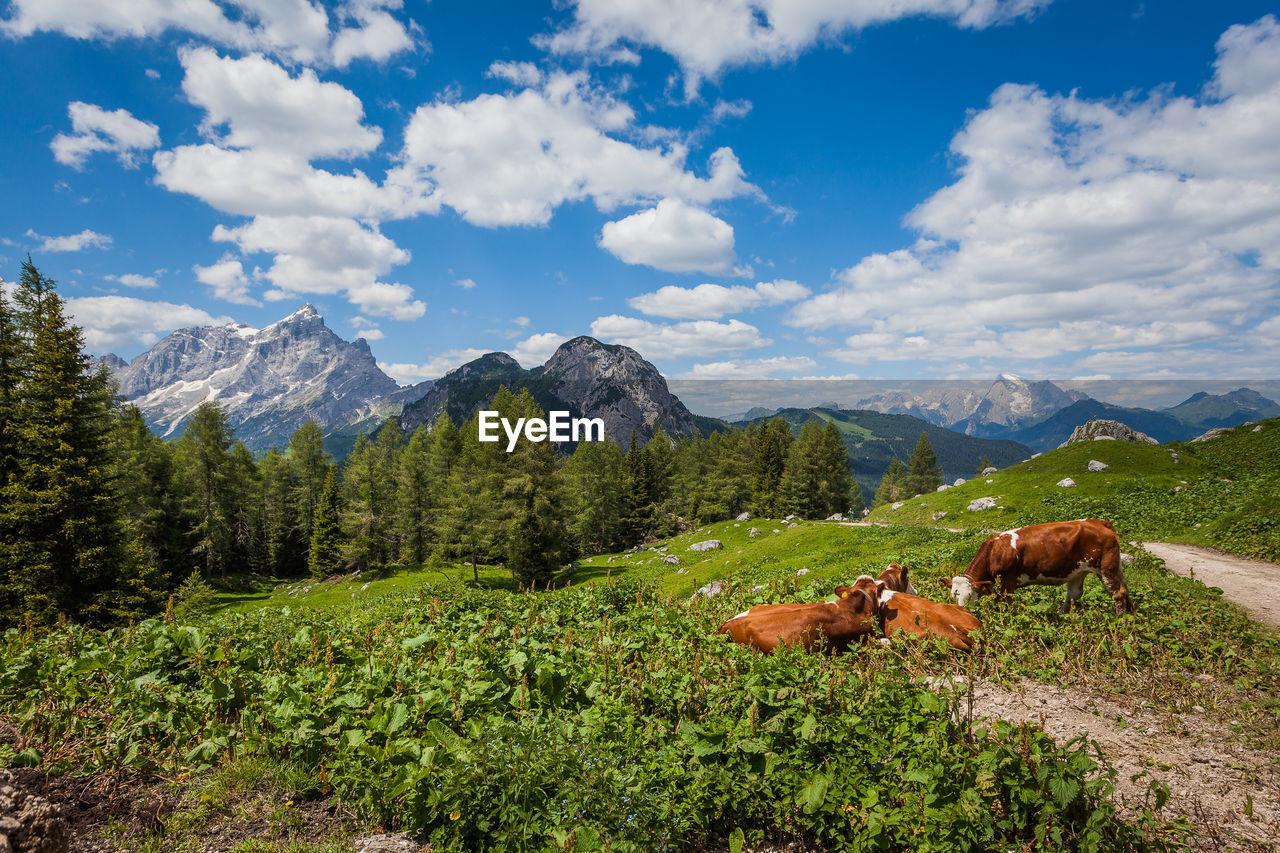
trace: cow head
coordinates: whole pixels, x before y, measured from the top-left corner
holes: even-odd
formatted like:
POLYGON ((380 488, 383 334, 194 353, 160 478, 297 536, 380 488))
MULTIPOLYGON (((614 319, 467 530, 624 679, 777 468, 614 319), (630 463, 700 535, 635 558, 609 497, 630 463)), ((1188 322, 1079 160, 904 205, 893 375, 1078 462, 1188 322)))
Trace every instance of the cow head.
POLYGON ((881 572, 879 580, 890 590, 897 592, 902 592, 912 595, 919 595, 918 591, 912 584, 908 575, 908 569, 896 563, 891 563, 881 572))
POLYGON ((991 581, 974 581, 966 575, 962 574, 949 580, 943 579, 941 582, 947 585, 954 600, 960 606, 966 606, 969 601, 990 593, 993 585, 991 581))

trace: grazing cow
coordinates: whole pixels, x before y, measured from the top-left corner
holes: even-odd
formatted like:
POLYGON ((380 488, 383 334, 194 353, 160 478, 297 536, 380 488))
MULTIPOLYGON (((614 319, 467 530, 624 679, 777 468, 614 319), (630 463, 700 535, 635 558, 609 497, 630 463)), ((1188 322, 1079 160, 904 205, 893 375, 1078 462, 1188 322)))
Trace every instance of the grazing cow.
MULTIPOLYGON (((873 581, 868 575, 858 578, 853 588, 877 595, 881 630, 885 643, 895 633, 902 631, 919 636, 940 636, 953 648, 963 651, 972 651, 973 643, 970 632, 981 628, 981 623, 970 611, 957 605, 934 602, 919 596, 907 577, 907 570, 894 563, 881 573, 880 579, 873 581)), ((849 588, 839 586, 837 593, 849 588)))
POLYGON ((733 641, 770 654, 780 644, 802 647, 809 651, 820 641, 824 640, 827 653, 846 651, 853 643, 874 632, 877 626, 878 602, 873 594, 850 590, 851 594, 843 595, 835 601, 806 604, 781 604, 757 606, 728 620, 719 628, 718 633, 728 634, 733 641))
POLYGON ((1066 597, 1060 612, 1068 613, 1082 594, 1085 578, 1090 574, 1098 575, 1111 593, 1118 613, 1134 612, 1121 567, 1118 539, 1111 522, 1099 519, 1085 519, 1074 521, 1039 524, 1008 531, 988 538, 982 545, 964 573, 946 582, 957 604, 963 606, 971 599, 996 591, 1001 595, 1025 585, 1067 585, 1066 597))

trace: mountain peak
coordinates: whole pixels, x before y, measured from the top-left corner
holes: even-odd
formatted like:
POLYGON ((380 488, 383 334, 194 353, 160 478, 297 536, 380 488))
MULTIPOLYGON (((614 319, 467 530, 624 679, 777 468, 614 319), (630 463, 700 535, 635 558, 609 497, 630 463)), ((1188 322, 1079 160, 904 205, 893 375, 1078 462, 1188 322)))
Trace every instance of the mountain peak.
POLYGON ((1024 381, 1019 375, 1011 373, 1003 373, 998 376, 998 381, 1012 382, 1017 383, 1024 381))

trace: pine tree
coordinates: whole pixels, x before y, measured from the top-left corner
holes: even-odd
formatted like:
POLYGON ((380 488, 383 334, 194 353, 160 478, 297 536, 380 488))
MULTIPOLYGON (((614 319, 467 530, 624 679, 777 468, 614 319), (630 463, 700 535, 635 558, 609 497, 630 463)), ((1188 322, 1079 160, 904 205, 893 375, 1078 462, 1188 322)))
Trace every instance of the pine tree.
POLYGON ((200 558, 206 578, 225 574, 236 540, 235 472, 232 466, 231 450, 233 434, 223 409, 216 401, 205 401, 199 405, 188 421, 183 435, 177 443, 180 476, 187 496, 187 511, 191 521, 190 534, 194 542, 193 552, 200 558))
POLYGON ((337 479, 335 470, 330 467, 318 498, 312 524, 312 535, 310 539, 308 569, 313 578, 320 580, 340 572, 343 566, 341 555, 343 540, 341 526, 337 479))
POLYGON ((258 499, 261 510, 261 537, 266 571, 273 576, 290 577, 305 571, 308 541, 302 539, 302 529, 297 525, 298 507, 296 501, 298 490, 294 467, 278 449, 272 448, 258 465, 260 493, 258 499))
POLYGON ((908 461, 903 487, 904 495, 913 496, 932 492, 942 484, 942 470, 937 465, 936 456, 926 434, 923 430, 908 461))
POLYGON ((122 503, 122 514, 144 554, 146 562, 154 565, 159 573, 158 585, 164 590, 174 589, 190 571, 189 556, 193 543, 187 536, 187 523, 180 494, 175 483, 174 449, 152 433, 139 410, 134 405, 123 405, 115 412, 111 443, 114 485, 122 503))
POLYGON ((580 551, 587 554, 603 553, 622 545, 622 516, 625 456, 620 447, 612 441, 599 442, 581 442, 561 469, 561 478, 564 483, 569 530, 580 551))
MULTIPOLYGON (((557 456, 553 443, 521 440, 507 457, 503 471, 501 545, 507 568, 518 585, 531 588, 548 583, 555 571, 572 557, 563 504, 562 482, 557 475, 557 456)), ((511 402, 512 418, 545 418, 545 414, 534 400, 528 389, 523 389, 511 402)))
POLYGON ((786 498, 782 484, 793 435, 790 427, 782 417, 775 417, 764 426, 758 437, 753 468, 752 495, 752 505, 754 513, 766 517, 772 517, 785 514, 786 498))
MULTIPOLYGON (((472 565, 474 582, 479 582, 478 569, 481 561, 491 562, 499 558, 497 525, 501 511, 502 458, 506 455, 499 443, 481 443, 478 439, 478 417, 474 415, 463 426, 458 435, 458 453, 450 470, 442 506, 438 514, 437 536, 441 552, 444 556, 462 559, 472 565)), ((502 386, 489 406, 494 410, 510 412, 512 397, 502 386)))
POLYGON ((29 259, 24 263, 16 296, 17 310, 3 308, 5 375, 5 439, 8 470, 0 487, 0 622, 13 623, 25 610, 38 622, 48 622, 60 614, 100 625, 136 616, 154 603, 152 568, 139 562, 143 552, 133 544, 112 479, 110 444, 112 396, 106 370, 93 370, 83 351, 83 331, 68 321, 53 282, 41 275, 29 259))
POLYGON ((21 373, 21 362, 23 351, 16 313, 8 298, 3 282, 0 282, 0 492, 1 494, 17 464, 16 428, 18 409, 18 389, 21 373))
POLYGON ((975 476, 982 476, 987 468, 994 467, 985 452, 976 470, 975 476))
POLYGON ((294 502, 297 513, 295 522, 300 540, 304 542, 310 542, 312 531, 311 527, 324 484, 333 461, 324 448, 322 429, 314 420, 309 419, 292 434, 286 453, 292 468, 297 494, 294 502))
POLYGON ((401 543, 402 558, 419 565, 425 561, 432 541, 430 516, 437 500, 438 486, 431 477, 429 448, 431 441, 426 425, 421 425, 414 431, 401 456, 397 489, 397 536, 401 543))
POLYGON ((799 435, 789 450, 782 488, 786 510, 808 519, 824 518, 828 515, 825 511, 829 501, 827 475, 824 466, 826 462, 823 441, 823 429, 818 419, 810 419, 803 424, 799 435))
POLYGON ((838 512, 842 513, 861 510, 864 502, 860 488, 852 476, 848 451, 844 438, 833 421, 828 421, 823 432, 822 444, 823 468, 827 473, 827 497, 824 518, 838 512))
POLYGON ((904 488, 903 481, 906 475, 906 469, 900 460, 895 458, 890 463, 882 477, 874 499, 873 507, 897 501, 903 496, 904 488))
POLYGON ((624 544, 635 544, 644 541, 653 531, 655 510, 651 498, 653 491, 651 458, 646 457, 638 442, 636 431, 633 427, 625 460, 623 490, 623 530, 624 544))

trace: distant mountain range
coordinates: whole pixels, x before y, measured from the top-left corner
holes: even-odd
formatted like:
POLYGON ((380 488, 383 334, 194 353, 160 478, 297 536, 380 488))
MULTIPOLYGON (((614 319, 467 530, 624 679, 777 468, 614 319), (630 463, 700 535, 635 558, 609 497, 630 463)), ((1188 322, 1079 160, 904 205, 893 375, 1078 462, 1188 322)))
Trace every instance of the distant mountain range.
MULTIPOLYGON (((488 353, 434 380, 402 388, 378 366, 364 339, 348 342, 329 329, 311 304, 260 330, 240 323, 177 330, 128 363, 111 353, 101 358, 119 384, 119 394, 138 406, 153 429, 165 438, 180 435, 188 418, 203 400, 216 400, 224 406, 239 438, 255 451, 282 445, 308 417, 322 424, 330 450, 341 458, 356 437, 398 414, 406 430, 432 423, 443 410, 458 424, 489 403, 500 386, 528 390, 545 410, 565 410, 575 417, 602 417, 609 437, 625 446, 634 430, 639 442, 647 442, 658 425, 673 439, 728 428, 724 420, 693 415, 669 389, 662 373, 633 349, 579 336, 563 344, 544 365, 526 371, 507 353, 488 353)), ((849 441, 855 471, 863 483, 877 479, 892 458, 906 458, 923 428, 948 475, 967 476, 984 453, 999 467, 1025 457, 1027 450, 1047 450, 1065 441, 1075 427, 1094 417, 1118 420, 1161 441, 1185 440, 1210 429, 1280 415, 1280 405, 1247 387, 1223 394, 1196 393, 1180 404, 1161 411, 1114 406, 1053 384, 1004 374, 984 391, 974 384, 878 394, 847 406, 831 401, 812 409, 751 408, 733 421, 759 421, 779 414, 796 425, 815 415, 836 421, 849 441)))
POLYGON ((863 409, 859 410, 816 408, 809 409, 786 408, 751 422, 759 424, 776 417, 783 417, 797 432, 806 421, 815 418, 835 423, 845 440, 854 476, 862 490, 864 499, 870 502, 885 470, 894 458, 907 463, 922 431, 927 435, 948 484, 959 478, 972 479, 984 455, 995 466, 1001 468, 1023 461, 1033 454, 1028 447, 1015 441, 974 437, 930 423, 912 415, 884 413, 863 409))

